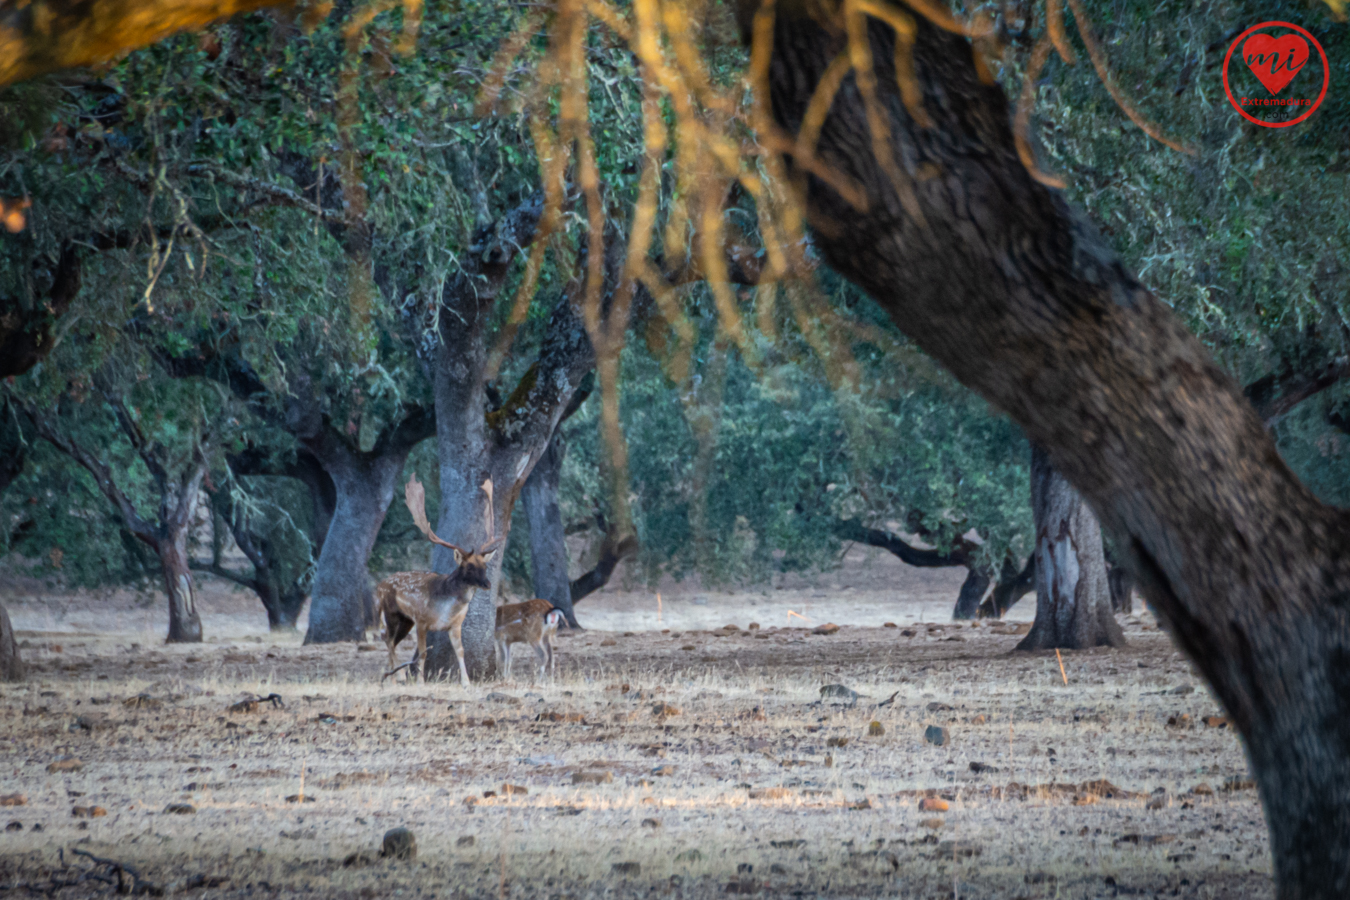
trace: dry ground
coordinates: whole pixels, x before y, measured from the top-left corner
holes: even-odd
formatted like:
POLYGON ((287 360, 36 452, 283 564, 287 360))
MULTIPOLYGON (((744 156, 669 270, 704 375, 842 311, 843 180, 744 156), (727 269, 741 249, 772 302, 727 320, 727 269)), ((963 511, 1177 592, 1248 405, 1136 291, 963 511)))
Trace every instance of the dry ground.
MULTIPOLYGON (((518 660, 517 682, 476 686, 379 684, 385 652, 355 646, 301 647, 298 638, 260 634, 258 611, 241 596, 206 592, 208 644, 165 647, 160 612, 113 599, 56 602, 11 589, 6 597, 31 668, 28 684, 0 687, 0 794, 23 793, 27 805, 0 809, 0 851, 0 887, 106 872, 72 850, 129 863, 156 885, 210 896, 439 897, 701 897, 731 892, 773 895, 998 898, 1156 897, 1265 898, 1272 896, 1264 822, 1236 737, 1200 721, 1221 711, 1146 613, 1128 622, 1129 648, 1064 654, 1065 685, 1055 655, 1012 654, 1012 627, 934 625, 956 592, 946 575, 911 585, 902 602, 873 584, 796 585, 757 596, 674 592, 663 598, 659 631, 653 595, 612 591, 580 609, 591 630, 560 640, 558 679, 533 687, 518 660), (383 833, 399 825, 415 831, 420 853, 412 863, 376 858, 383 833), (813 621, 832 618, 845 626, 830 637, 813 635, 785 613, 803 606, 813 621), (241 698, 274 692, 286 706, 227 712, 241 698), (853 705, 818 693, 834 682, 863 694, 853 705), (613 773, 609 784, 572 784, 575 772, 613 773), (945 747, 923 740, 930 724, 947 728, 945 747), (946 812, 919 811, 923 796, 947 799, 946 812), (65 756, 81 761, 79 771, 47 771, 65 756), (106 808, 104 817, 74 818, 75 806, 106 808), (225 880, 215 887, 189 888, 193 875, 225 880), (164 810, 182 802, 196 810, 179 816, 164 810)), ((114 886, 87 880, 59 896, 109 896, 114 886)))

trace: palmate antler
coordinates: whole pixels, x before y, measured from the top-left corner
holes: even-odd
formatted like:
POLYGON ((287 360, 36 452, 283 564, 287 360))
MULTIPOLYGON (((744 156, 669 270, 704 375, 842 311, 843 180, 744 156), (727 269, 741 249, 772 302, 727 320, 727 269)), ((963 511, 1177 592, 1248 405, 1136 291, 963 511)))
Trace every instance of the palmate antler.
POLYGON ((487 495, 488 501, 485 517, 485 522, 489 539, 483 546, 476 551, 466 550, 438 537, 430 527, 425 511, 425 492, 423 484, 412 474, 405 488, 405 502, 419 531, 430 541, 453 550, 465 557, 475 552, 485 554, 499 546, 505 538, 495 535, 495 525, 493 487, 491 479, 486 480, 481 487, 487 495))
POLYGON ((417 528, 430 541, 453 550, 462 555, 468 556, 467 552, 461 548, 438 537, 430 527, 425 511, 425 494, 424 487, 413 473, 410 478, 405 488, 405 502, 417 528))

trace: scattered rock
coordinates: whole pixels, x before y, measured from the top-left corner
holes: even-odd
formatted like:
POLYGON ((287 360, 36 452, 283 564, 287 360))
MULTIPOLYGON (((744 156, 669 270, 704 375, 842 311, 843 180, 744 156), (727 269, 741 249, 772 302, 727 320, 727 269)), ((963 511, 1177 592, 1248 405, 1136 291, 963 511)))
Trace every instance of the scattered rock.
POLYGON ((874 720, 869 723, 868 731, 868 735, 873 737, 882 736, 886 733, 884 727, 879 721, 874 720))
MULTIPOLYGON (((612 638, 607 638, 602 640, 600 644, 601 647, 611 647, 617 645, 617 641, 612 638)), ((618 865, 623 865, 621 864, 615 864, 618 865)))
POLYGON ((1194 687, 1190 685, 1182 685, 1175 688, 1171 691, 1171 694, 1183 696, 1188 695, 1194 691, 1194 687))
POLYGON ((612 864, 611 869, 612 874, 627 877, 635 877, 641 875, 641 866, 639 862, 633 861, 626 861, 612 864))
POLYGON ((850 738, 846 736, 829 737, 826 742, 828 747, 844 747, 849 743, 850 738))
POLYGON ((1192 794, 1202 796, 1210 796, 1214 795, 1214 790, 1208 783, 1200 783, 1193 787, 1191 791, 1192 794))
POLYGON ((969 769, 972 773, 977 774, 993 773, 998 771, 996 767, 982 762, 972 761, 969 765, 969 769))
POLYGON ((951 806, 947 801, 937 798, 924 798, 919 801, 918 810, 925 812, 947 812, 951 806))
POLYGON ((684 645, 679 648, 683 651, 694 651, 698 648, 694 645, 684 645))
POLYGON ((163 811, 164 814, 185 815, 194 814, 198 811, 192 804, 184 803, 173 803, 167 805, 163 811))
POLYGON ((22 831, 23 827, 22 823, 16 820, 8 823, 5 828, 5 831, 10 832, 15 832, 22 831))
POLYGON ((656 818, 644 818, 639 825, 642 827, 654 829, 659 829, 662 824, 660 819, 656 818))
POLYGON ((1168 796, 1165 793, 1152 796, 1145 804, 1145 808, 1149 810, 1158 810, 1168 807, 1168 796))
POLYGON ((473 847, 477 841, 474 835, 465 835, 459 837, 456 842, 456 846, 462 848, 473 847))
POLYGON ((754 622, 750 622, 747 626, 747 630, 754 631, 761 629, 760 623, 754 622))
POLYGON ((138 695, 124 699, 122 703, 124 707, 144 709, 154 709, 162 707, 162 702, 146 693, 140 693, 138 695))
POLYGON ((1205 726, 1213 728, 1224 728, 1231 726, 1231 720, 1225 716, 1207 716, 1202 720, 1205 726))
POLYGON ((948 733, 946 728, 934 725, 930 725, 925 729, 924 738, 928 743, 938 746, 944 746, 948 741, 948 733))
POLYGON ((81 819, 102 817, 107 815, 107 810, 100 806, 74 806, 71 811, 72 817, 81 819))
POLYGON ((789 839, 785 840, 771 840, 770 845, 777 849, 796 849, 805 846, 807 842, 803 839, 789 839))
POLYGON ((614 779, 613 772, 609 770, 602 770, 598 771, 577 771, 572 774, 572 784, 607 784, 612 783, 614 779))
POLYGON ((406 827, 397 827, 384 832, 381 855, 386 858, 390 858, 402 860, 414 860, 417 855, 417 847, 414 833, 406 827))
POLYGON ((528 790, 525 786, 503 783, 500 793, 505 796, 514 795, 528 795, 528 790))
POLYGON ((898 628, 897 623, 891 622, 884 622, 882 628, 898 628))
POLYGON ((841 627, 833 623, 825 623, 814 628, 811 633, 818 635, 831 635, 837 633, 841 627))
POLYGON ((939 818, 928 818, 920 821, 920 826, 931 830, 938 830, 944 827, 945 823, 943 819, 939 818))
POLYGON ((969 721, 972 725, 982 725, 987 723, 987 717, 983 714, 978 714, 969 721))
POLYGON ((77 772, 83 769, 83 762, 77 758, 71 757, 65 757, 49 764, 46 768, 47 773, 77 772))
POLYGON ((1231 792, 1245 790, 1251 790, 1256 788, 1256 784, 1254 780, 1247 778, 1233 777, 1226 780, 1223 784, 1221 788, 1224 792, 1231 792))
POLYGON ((309 803, 316 802, 316 797, 311 794, 294 794, 286 797, 285 801, 289 803, 309 803))
POLYGON ((371 865, 375 863, 376 857, 364 851, 359 851, 351 854, 344 858, 342 864, 344 868, 363 868, 371 865))
POLYGON ((851 810, 869 810, 873 808, 868 798, 864 798, 852 804, 848 808, 851 810))
POLYGON ((503 703, 511 705, 521 705, 522 701, 519 697, 499 692, 492 692, 486 695, 485 700, 489 702, 503 703))
POLYGON ((822 699, 828 699, 835 698, 844 700, 851 703, 855 703, 861 695, 855 691, 842 684, 830 684, 821 687, 819 694, 822 699))
POLYGON ((926 708, 929 713, 952 711, 953 707, 947 704, 935 701, 934 701, 927 704, 926 708))
POLYGON ((651 774, 658 777, 673 776, 676 771, 676 766, 669 764, 656 767, 651 770, 651 774))
POLYGON ((27 800, 26 795, 17 792, 3 795, 0 795, 0 807, 12 807, 23 806, 27 804, 27 800))
POLYGON ((738 880, 729 881, 724 888, 725 892, 731 894, 752 894, 757 893, 760 889, 760 884, 752 880, 738 880))
POLYGON ((682 712, 679 708, 664 702, 659 702, 654 704, 651 708, 653 715, 661 717, 679 716, 682 712))
POLYGON ((748 793, 749 799, 780 800, 790 798, 793 794, 791 789, 784 787, 768 787, 764 788, 751 789, 748 793))
POLYGON ((1167 724, 1168 727, 1177 728, 1189 728, 1192 724, 1192 717, 1188 714, 1182 714, 1169 717, 1167 724))

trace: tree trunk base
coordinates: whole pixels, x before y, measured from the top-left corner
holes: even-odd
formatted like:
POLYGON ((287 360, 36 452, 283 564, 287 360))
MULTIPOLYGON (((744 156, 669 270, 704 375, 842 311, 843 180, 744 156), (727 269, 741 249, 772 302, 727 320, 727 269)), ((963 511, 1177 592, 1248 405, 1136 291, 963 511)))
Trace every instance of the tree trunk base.
POLYGON ((4 607, 0 604, 0 682, 16 682, 23 681, 25 676, 25 670, 11 622, 4 607))

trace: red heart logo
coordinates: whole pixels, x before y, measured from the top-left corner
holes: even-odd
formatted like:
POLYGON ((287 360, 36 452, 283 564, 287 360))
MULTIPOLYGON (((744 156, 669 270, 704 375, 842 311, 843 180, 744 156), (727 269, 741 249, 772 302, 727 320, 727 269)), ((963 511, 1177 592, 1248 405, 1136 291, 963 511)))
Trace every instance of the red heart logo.
POLYGON ((1289 84, 1307 62, 1310 50, 1306 40, 1296 34, 1287 34, 1277 39, 1265 34, 1256 34, 1246 41, 1243 48, 1243 58, 1252 71, 1271 94, 1277 94, 1289 84))

